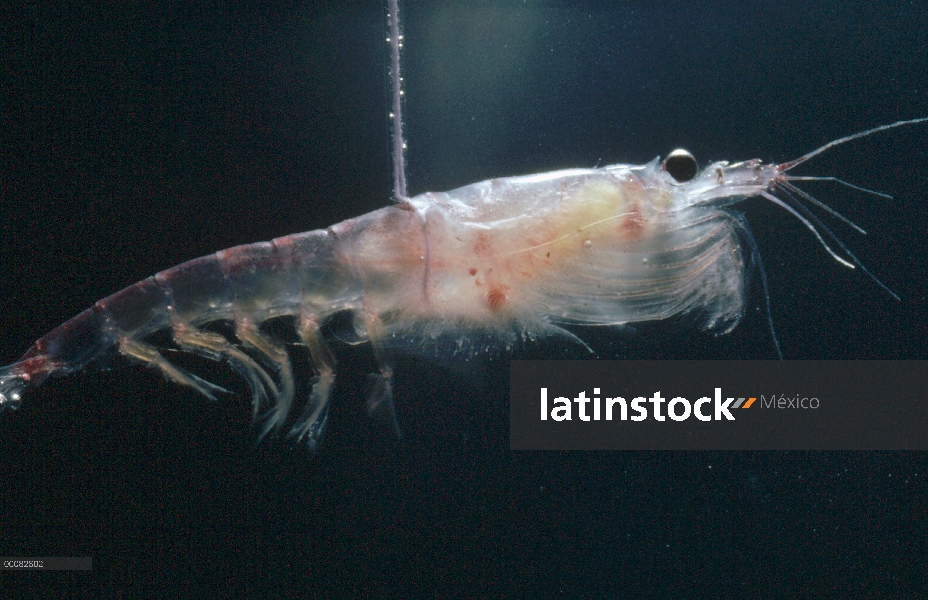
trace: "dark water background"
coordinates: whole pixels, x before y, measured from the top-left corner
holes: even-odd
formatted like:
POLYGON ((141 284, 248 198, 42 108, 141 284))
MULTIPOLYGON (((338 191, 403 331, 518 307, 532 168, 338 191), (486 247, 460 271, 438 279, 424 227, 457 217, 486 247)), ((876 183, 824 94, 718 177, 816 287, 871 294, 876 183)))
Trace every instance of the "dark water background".
MULTIPOLYGON (((87 596, 419 597, 911 597, 927 588, 928 458, 922 453, 511 453, 508 449, 508 360, 512 357, 583 358, 585 353, 558 340, 494 356, 464 372, 411 357, 397 366, 397 408, 406 438, 400 444, 363 414, 365 374, 374 368, 369 351, 336 344, 341 368, 325 445, 314 459, 282 442, 255 445, 245 394, 212 404, 146 370, 125 365, 47 383, 17 414, 0 419, 0 554, 10 556, 93 556, 92 573, 1 573, 0 596, 48 595, 62 588, 87 596)), ((0 103, 0 364, 12 363, 36 338, 104 296, 173 264, 223 248, 325 226, 386 205, 390 197, 384 9, 374 1, 256 7, 13 3, 0 8, 3 79, 0 103)), ((791 159, 842 135, 901 119, 928 116, 928 10, 920 2, 704 2, 661 8, 639 3, 485 2, 404 1, 409 192, 448 189, 486 178, 619 162, 642 163, 682 145, 700 160, 791 159)), ((757 200, 743 204, 767 265, 775 321, 786 358, 928 359, 928 257, 928 125, 887 132, 836 150, 804 168, 807 174, 837 175, 896 196, 890 201, 823 184, 806 188, 871 231, 866 238, 834 224, 859 257, 903 299, 897 303, 866 278, 833 262, 803 227, 781 210, 757 200)), ((747 315, 735 333, 718 339, 678 322, 622 332, 577 330, 605 358, 775 358, 756 288, 747 315)))

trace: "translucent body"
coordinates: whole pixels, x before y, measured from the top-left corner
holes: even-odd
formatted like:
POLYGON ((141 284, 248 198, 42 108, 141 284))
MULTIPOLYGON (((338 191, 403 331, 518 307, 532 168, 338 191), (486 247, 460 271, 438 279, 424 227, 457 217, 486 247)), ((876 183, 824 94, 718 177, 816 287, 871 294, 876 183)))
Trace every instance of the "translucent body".
POLYGON ((514 324, 521 330, 542 332, 553 323, 617 324, 658 319, 696 308, 703 310, 707 327, 730 328, 740 318, 743 302, 741 249, 729 214, 706 206, 683 207, 684 196, 656 161, 640 167, 617 165, 601 169, 571 170, 531 176, 489 180, 445 193, 430 193, 408 200, 409 216, 398 234, 370 226, 360 238, 355 255, 357 270, 365 279, 368 306, 379 314, 397 315, 385 322, 391 327, 406 328, 414 321, 435 321, 438 327, 472 326, 510 330, 514 324), (388 247, 392 270, 377 261, 388 247))
POLYGON ((0 409, 18 407, 26 389, 40 384, 51 375, 64 375, 117 353, 160 370, 170 380, 187 385, 210 397, 224 390, 170 363, 151 342, 151 335, 167 329, 178 349, 228 363, 247 380, 253 394, 255 414, 264 417, 263 433, 282 427, 289 418, 296 392, 290 356, 285 344, 261 328, 266 321, 289 317, 301 342, 308 348, 315 373, 302 414, 290 425, 290 433, 314 446, 322 432, 336 367, 320 328, 335 312, 350 311, 360 339, 372 342, 379 369, 368 407, 392 406, 392 351, 411 342, 424 352, 435 339, 450 337, 464 347, 477 330, 506 345, 518 336, 569 335, 561 324, 611 325, 655 320, 692 312, 705 330, 730 331, 744 314, 746 262, 741 242, 751 236, 740 214, 726 207, 748 196, 762 196, 790 211, 807 225, 837 260, 854 267, 827 246, 815 225, 821 223, 803 204, 789 204, 773 194, 781 187, 804 194, 789 182, 786 170, 839 143, 891 127, 928 120, 920 119, 883 126, 838 140, 787 164, 767 165, 755 160, 730 165, 724 162, 709 165, 689 181, 677 182, 657 159, 642 166, 619 165, 489 180, 443 193, 427 193, 328 228, 225 250, 178 265, 103 299, 37 341, 18 362, 0 369, 0 409), (216 322, 232 323, 234 338, 204 327, 216 322), (266 414, 260 408, 273 400, 266 414))

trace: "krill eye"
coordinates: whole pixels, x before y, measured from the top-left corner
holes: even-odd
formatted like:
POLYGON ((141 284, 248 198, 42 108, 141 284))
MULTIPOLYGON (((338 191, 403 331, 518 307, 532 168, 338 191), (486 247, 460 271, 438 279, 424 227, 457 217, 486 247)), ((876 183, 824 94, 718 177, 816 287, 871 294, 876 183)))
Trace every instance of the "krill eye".
POLYGON ((671 175, 675 181, 682 183, 688 181, 694 178, 698 169, 696 161, 692 154, 683 149, 674 149, 667 157, 663 163, 663 169, 671 175))

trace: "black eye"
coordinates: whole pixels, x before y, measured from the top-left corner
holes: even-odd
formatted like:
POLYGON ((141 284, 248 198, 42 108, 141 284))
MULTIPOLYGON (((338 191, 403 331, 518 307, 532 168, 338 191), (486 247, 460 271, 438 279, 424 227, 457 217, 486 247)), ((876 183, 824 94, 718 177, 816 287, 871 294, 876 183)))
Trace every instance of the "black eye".
POLYGON ((692 154, 683 149, 674 149, 667 157, 663 163, 663 169, 667 172, 678 182, 682 183, 691 180, 696 174, 698 169, 696 161, 692 154))

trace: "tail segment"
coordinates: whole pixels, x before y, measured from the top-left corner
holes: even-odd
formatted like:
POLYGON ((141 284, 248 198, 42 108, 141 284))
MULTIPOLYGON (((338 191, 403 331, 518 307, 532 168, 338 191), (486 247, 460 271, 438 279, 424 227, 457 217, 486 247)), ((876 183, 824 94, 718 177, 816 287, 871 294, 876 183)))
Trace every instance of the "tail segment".
POLYGON ((23 367, 22 362, 18 362, 11 365, 0 368, 0 414, 6 410, 16 410, 21 406, 22 396, 31 385, 30 377, 23 367))
POLYGON ((0 414, 6 410, 16 410, 21 406, 22 397, 26 390, 40 386, 51 374, 66 373, 74 370, 65 363, 55 359, 40 350, 38 344, 30 349, 20 360, 10 365, 0 368, 0 414))
POLYGON ((15 410, 20 406, 23 395, 27 389, 38 387, 51 375, 61 375, 73 372, 102 357, 113 348, 112 332, 107 328, 101 326, 104 321, 98 309, 94 307, 83 312, 50 332, 35 343, 19 361, 5 367, 0 367, 0 413, 7 409, 15 410))

